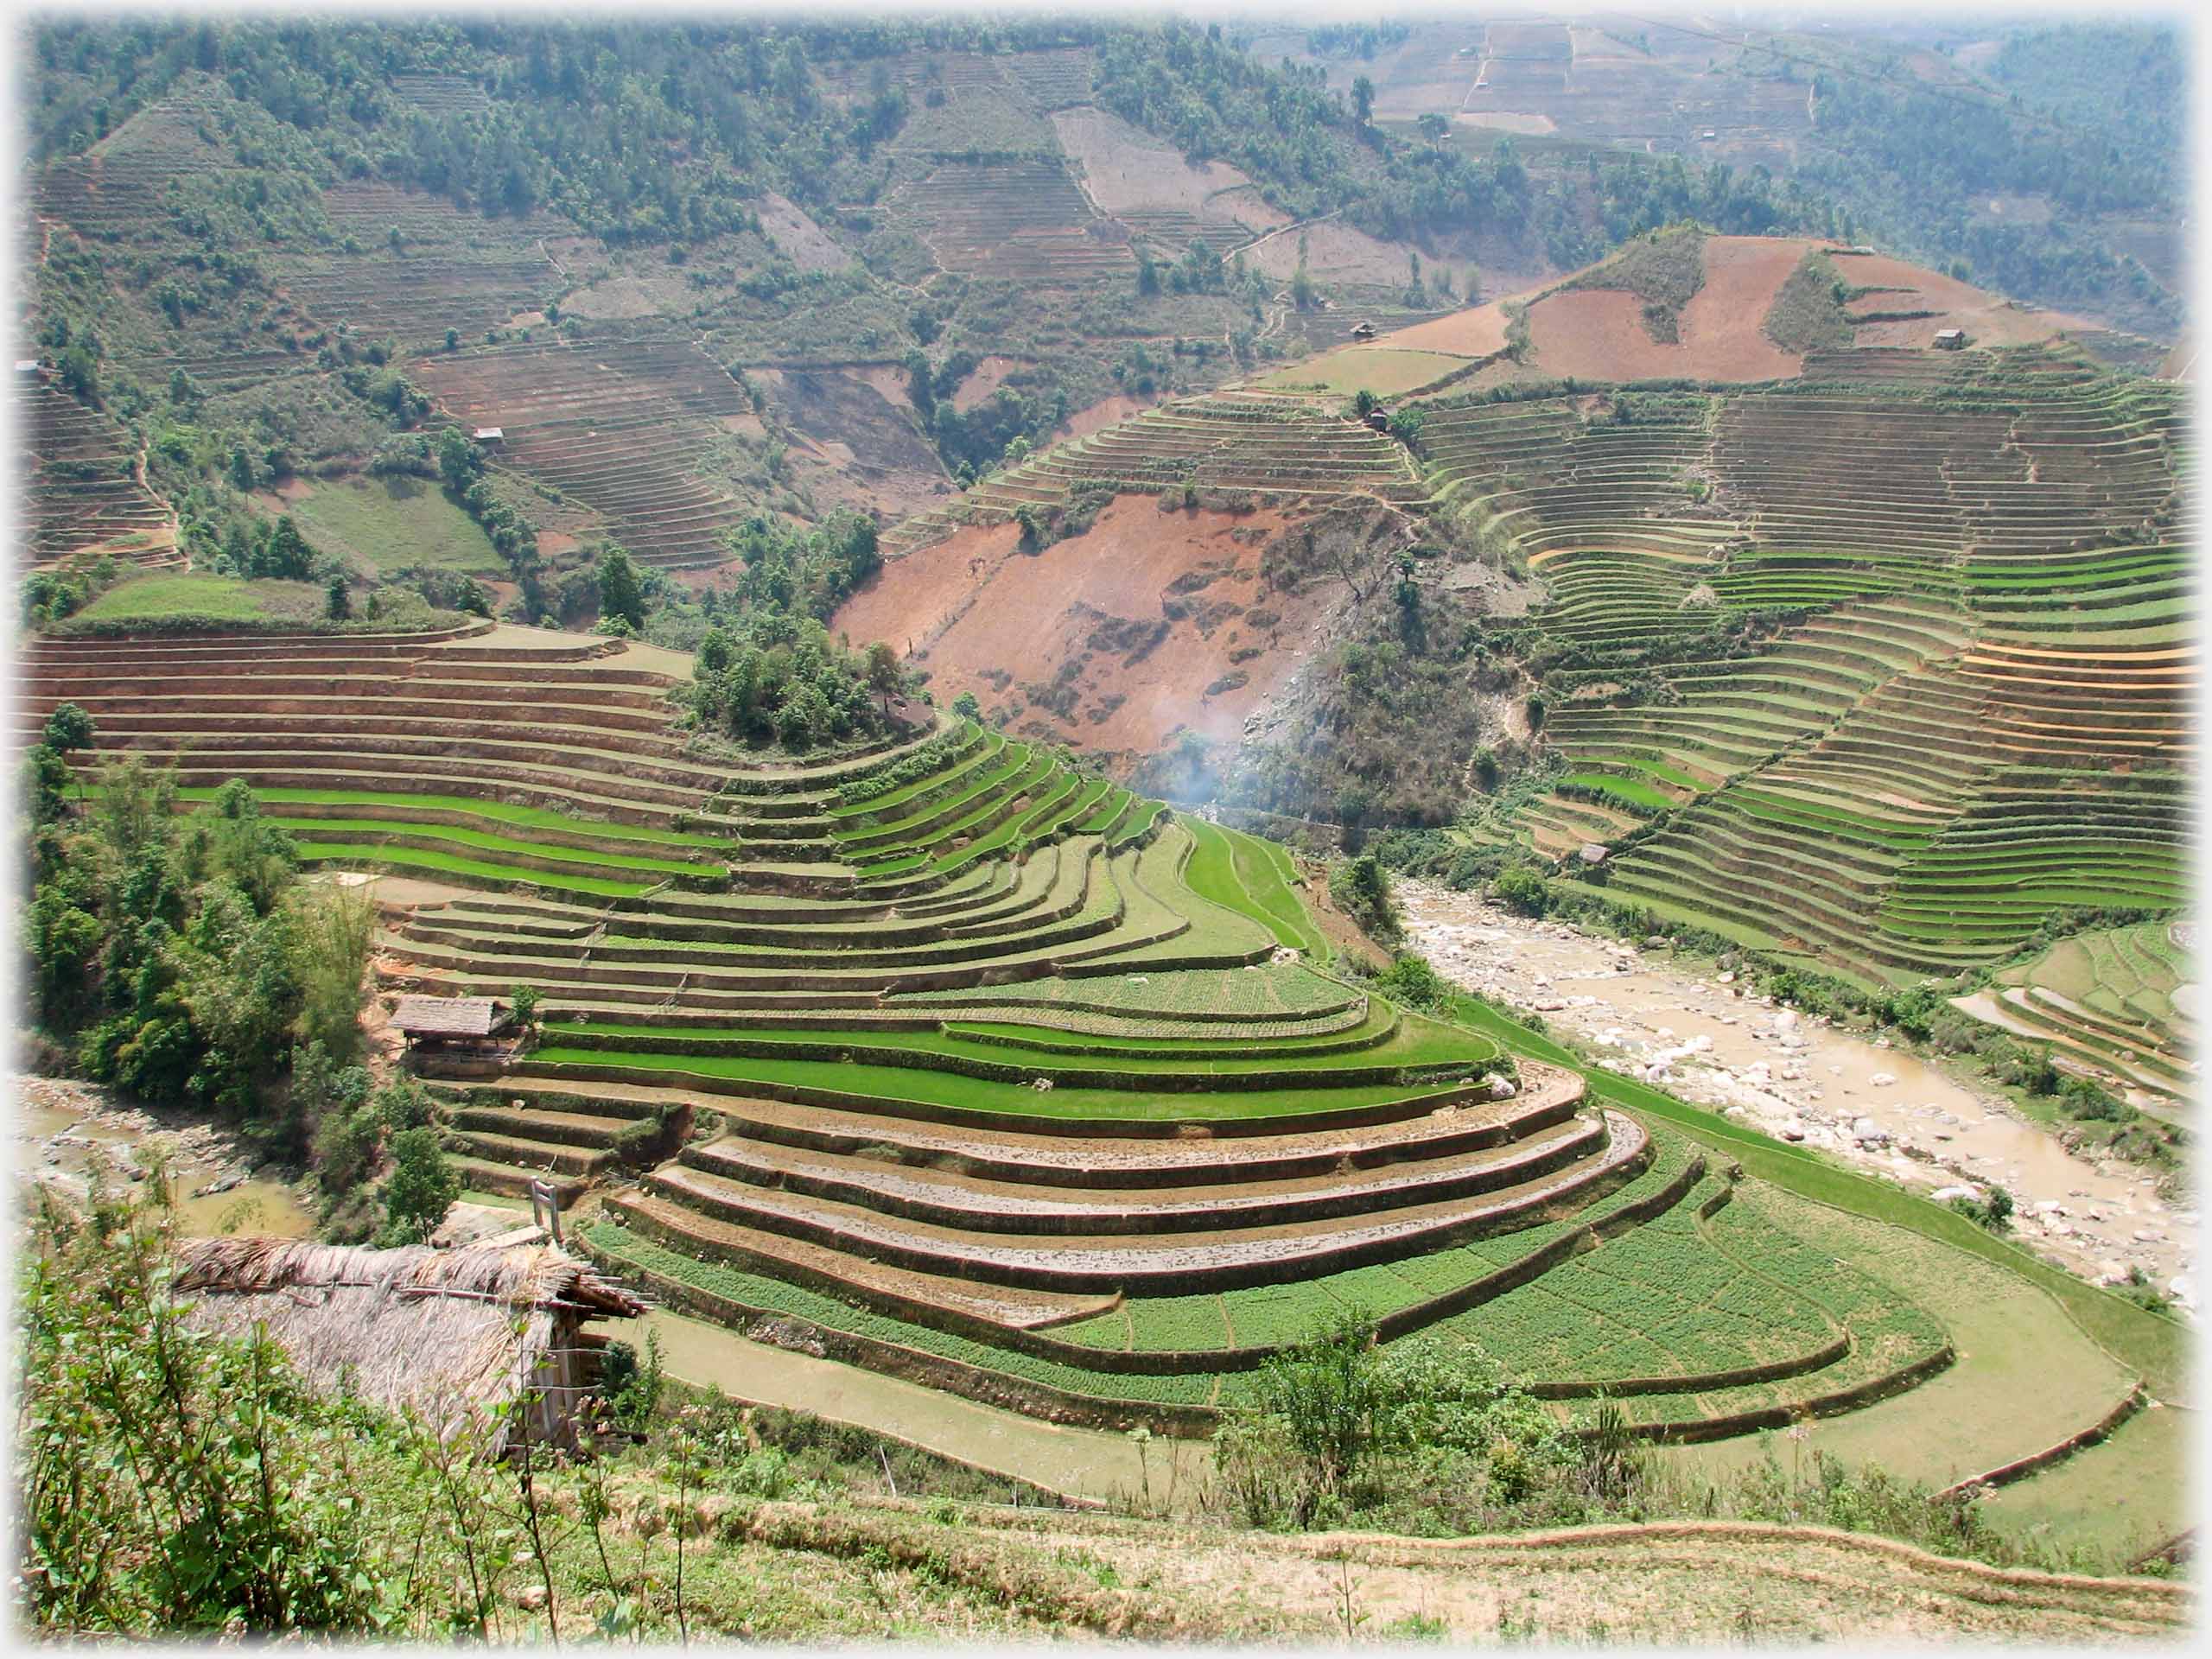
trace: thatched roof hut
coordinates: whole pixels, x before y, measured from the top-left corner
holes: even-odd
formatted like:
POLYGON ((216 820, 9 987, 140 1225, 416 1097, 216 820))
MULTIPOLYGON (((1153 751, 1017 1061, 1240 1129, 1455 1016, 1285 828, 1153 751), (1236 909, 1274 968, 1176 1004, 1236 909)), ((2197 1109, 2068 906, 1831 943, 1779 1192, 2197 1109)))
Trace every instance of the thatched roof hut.
POLYGON ((262 1325, 313 1386, 334 1389, 346 1378, 356 1395, 393 1409, 411 1408, 444 1429, 530 1390, 543 1394, 530 1419, 532 1440, 573 1448, 576 1404, 597 1380, 598 1352, 581 1331, 588 1319, 639 1317, 646 1305, 557 1248, 541 1243, 441 1249, 422 1246, 379 1249, 259 1237, 199 1239, 180 1244, 177 1293, 195 1299, 188 1320, 197 1328, 245 1336, 262 1325))
POLYGON ((512 1011, 510 1006, 494 998, 480 996, 442 997, 409 993, 397 997, 391 1020, 391 1027, 401 1032, 410 1046, 424 1042, 440 1043, 454 1039, 485 1039, 499 1034, 512 1023, 512 1011))

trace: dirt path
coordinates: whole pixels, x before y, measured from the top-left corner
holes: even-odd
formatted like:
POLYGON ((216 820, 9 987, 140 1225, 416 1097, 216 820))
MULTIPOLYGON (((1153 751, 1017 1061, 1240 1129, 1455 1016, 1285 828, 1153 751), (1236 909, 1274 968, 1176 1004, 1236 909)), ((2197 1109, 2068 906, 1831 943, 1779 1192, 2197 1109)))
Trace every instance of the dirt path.
POLYGON ((2199 1215, 2159 1200, 2154 1178, 2128 1162, 2077 1158, 1992 1091, 1980 1090, 1908 1053, 1750 996, 1709 963, 1636 948, 1553 923, 1513 917, 1471 895, 1409 881, 1398 889, 1411 944, 1453 981, 1518 1011, 1540 1013, 1551 1026, 1593 1047, 1611 1068, 1924 1192, 1999 1184, 2014 1196, 2021 1241, 2070 1270, 2094 1280, 2118 1280, 2137 1266, 2192 1308, 2199 1215))
POLYGON ((2196 1598, 2185 1585, 2003 1570, 1937 1556, 1902 1543, 1816 1527, 1692 1521, 1444 1540, 1344 1533, 1286 1536, 1011 1510, 975 1511, 966 1525, 1053 1552, 1057 1558, 1108 1562, 1122 1583, 1160 1594, 1319 1621, 1350 1641, 1439 1639, 1497 1644, 1538 1642, 1717 1649, 1787 1641, 1843 1641, 1870 1650, 1965 1636, 2062 1643, 2132 1637, 2174 1641, 2193 1621, 2196 1598))

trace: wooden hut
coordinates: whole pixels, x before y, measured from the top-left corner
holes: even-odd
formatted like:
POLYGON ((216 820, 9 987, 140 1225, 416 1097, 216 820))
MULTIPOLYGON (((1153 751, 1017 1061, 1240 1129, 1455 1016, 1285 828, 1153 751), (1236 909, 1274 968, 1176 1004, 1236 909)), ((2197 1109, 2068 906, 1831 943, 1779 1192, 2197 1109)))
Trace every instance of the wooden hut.
POLYGON ((1934 335, 1934 344, 1937 349, 1958 350, 1963 348, 1967 342, 1967 336, 1962 329, 1950 328, 1939 331, 1934 335))
POLYGON ((440 997, 406 994, 397 998, 391 1017, 391 1027, 401 1033, 410 1051, 444 1052, 480 1049, 493 1042, 513 1026, 512 1007, 489 996, 440 997))
MULTIPOLYGON (((359 1397, 393 1410, 413 1410, 446 1433, 472 1419, 488 1423, 493 1408, 527 1396, 530 1439, 571 1451, 579 1442, 579 1402, 597 1387, 603 1343, 582 1332, 588 1319, 639 1317, 646 1305, 555 1246, 541 1243, 377 1249, 282 1238, 212 1238, 181 1243, 175 1292, 192 1304, 186 1320, 195 1328, 244 1337, 263 1327, 311 1385, 324 1390, 346 1384, 359 1397)), ((504 1451, 517 1418, 511 1416, 497 1429, 491 1450, 504 1451)))

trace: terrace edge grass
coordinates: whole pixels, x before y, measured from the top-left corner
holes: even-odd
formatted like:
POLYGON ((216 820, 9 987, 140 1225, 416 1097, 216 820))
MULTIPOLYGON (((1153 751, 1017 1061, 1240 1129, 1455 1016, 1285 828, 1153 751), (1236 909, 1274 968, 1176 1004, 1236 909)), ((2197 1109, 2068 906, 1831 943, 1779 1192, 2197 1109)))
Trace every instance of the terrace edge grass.
POLYGON ((1861 1217, 1897 1225, 2012 1271, 2044 1292, 2094 1343, 2139 1372, 2159 1399, 2177 1402, 2188 1397, 2188 1330, 2175 1320, 2152 1313, 2039 1259, 1946 1208, 1758 1133, 1738 1128, 1718 1116, 1601 1068, 1475 998, 1455 998, 1453 1017, 1517 1050, 1581 1072, 1592 1095, 1658 1117, 1743 1163, 1746 1171, 1805 1198, 1861 1217))

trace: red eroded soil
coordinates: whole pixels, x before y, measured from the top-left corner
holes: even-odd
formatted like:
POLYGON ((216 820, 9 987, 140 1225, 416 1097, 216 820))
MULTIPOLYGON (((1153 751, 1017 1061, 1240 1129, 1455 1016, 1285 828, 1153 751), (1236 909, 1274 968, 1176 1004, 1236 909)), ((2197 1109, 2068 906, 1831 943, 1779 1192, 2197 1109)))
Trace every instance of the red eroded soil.
POLYGON ((1116 394, 1071 416, 1054 434, 1051 442, 1057 443, 1086 436, 1132 417, 1160 401, 1158 397, 1144 397, 1126 394, 1116 394))
POLYGON ((1258 575, 1262 548, 1289 519, 1284 512, 1162 512, 1151 496, 1122 496, 1103 512, 1089 532, 1026 556, 1014 524, 968 527, 944 542, 892 562, 836 615, 831 626, 858 641, 882 638, 932 674, 929 686, 941 705, 969 690, 988 711, 1014 708, 1015 732, 1042 721, 1056 740, 1133 758, 1160 750, 1185 727, 1212 741, 1231 741, 1300 663, 1300 649, 1328 601, 1318 594, 1290 600, 1263 590, 1258 575), (1025 702, 1023 685, 1050 686, 1071 662, 1077 696, 1067 717, 1025 702), (1205 586, 1177 594, 1168 589, 1202 567, 1218 568, 1205 586), (1205 688, 1237 671, 1249 677, 1243 686, 1208 696, 1205 688), (1168 627, 1149 651, 1128 646, 1162 620, 1168 627), (1255 629, 1244 617, 1252 609, 1277 613, 1279 620, 1255 629), (1230 653, 1255 646, 1262 654, 1235 664, 1230 653))
POLYGON ((1889 290, 1864 295, 1847 308, 1853 315, 1925 309, 1938 314, 1929 317, 1861 325, 1856 331, 1857 346, 1928 348, 1939 331, 1961 327, 1974 346, 2027 345, 2041 342, 2068 328, 2091 329, 2098 326, 2079 317, 2050 310, 2030 310, 1964 282, 1889 257, 1839 255, 1834 262, 1847 283, 1889 290))
POLYGON ((1027 359, 1001 355, 984 357, 974 371, 962 381, 955 391, 951 401, 957 411, 964 414, 991 396, 1013 372, 1027 365, 1027 359))
POLYGON ((1434 351, 1470 357, 1489 356, 1505 347, 1507 322, 1501 302, 1492 302, 1382 335, 1376 344, 1397 348, 1434 351))
POLYGON ((1577 289, 1555 294, 1530 308, 1529 318, 1534 363, 1547 374, 1620 381, 1681 377, 1722 382, 1758 381, 1793 376, 1802 369, 1802 359, 1773 345, 1762 327, 1776 295, 1812 244, 1802 239, 1714 237, 1705 244, 1706 281, 1678 318, 1679 344, 1653 341, 1642 320, 1643 301, 1625 289, 1577 289))
POLYGON ((1729 381, 1764 380, 1794 376, 1802 371, 1802 357, 1781 349, 1765 334, 1764 324, 1779 290, 1815 243, 1800 239, 1716 236, 1705 244, 1705 284, 1682 308, 1679 323, 1683 349, 1696 365, 1692 372, 1701 378, 1729 381))
POLYGON ((1668 377, 1688 373, 1682 347, 1652 341, 1641 319, 1642 300, 1625 290, 1582 289, 1555 294, 1531 308, 1529 319, 1533 362, 1548 375, 1590 379, 1629 380, 1668 377))

